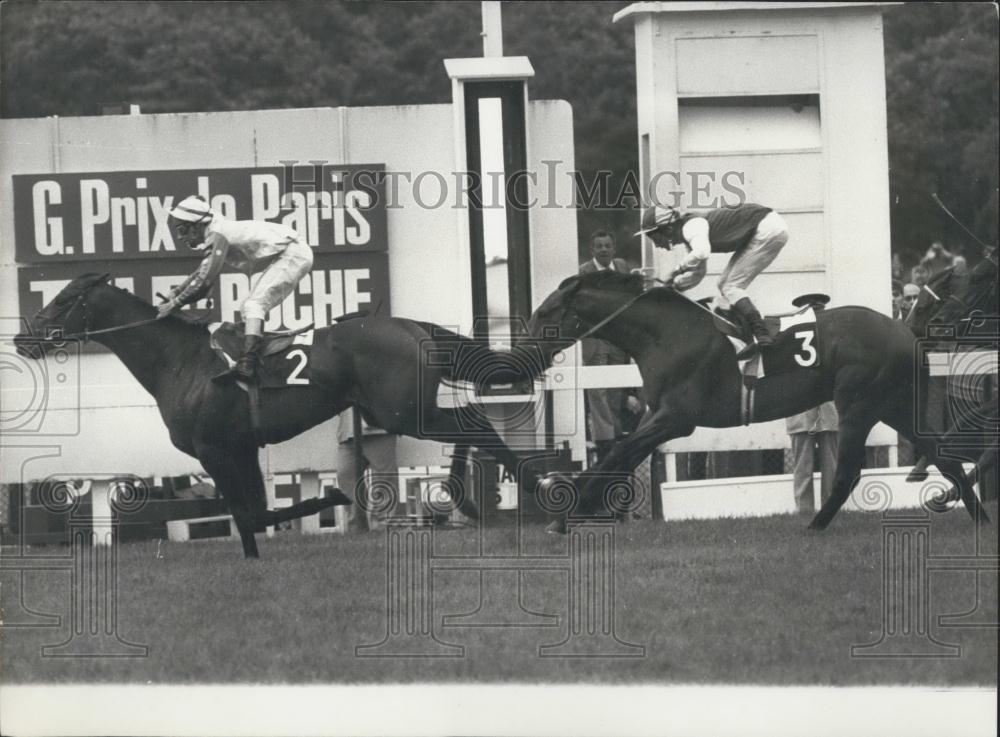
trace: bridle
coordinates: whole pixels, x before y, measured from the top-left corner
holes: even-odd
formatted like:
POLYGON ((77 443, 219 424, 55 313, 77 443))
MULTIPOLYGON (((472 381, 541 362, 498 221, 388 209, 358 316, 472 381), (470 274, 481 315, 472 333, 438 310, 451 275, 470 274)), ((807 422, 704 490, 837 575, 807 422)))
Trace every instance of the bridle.
POLYGON ((50 317, 43 316, 44 308, 35 313, 34 320, 43 317, 50 323, 60 318, 64 325, 77 308, 82 308, 84 326, 82 331, 67 335, 60 332, 44 338, 33 338, 36 342, 56 343, 65 341, 82 339, 84 343, 88 342, 92 336, 117 332, 157 322, 158 317, 149 318, 113 327, 94 330, 90 329, 91 314, 88 308, 87 298, 90 291, 98 285, 106 283, 110 275, 105 275, 82 289, 73 302, 69 307, 50 317))
MULTIPOLYGON (((968 322, 976 320, 975 313, 981 311, 973 309, 989 290, 995 289, 995 282, 987 283, 983 288, 978 290, 966 300, 952 292, 942 299, 927 283, 922 287, 922 291, 926 291, 939 306, 935 312, 940 311, 947 302, 953 302, 957 304, 959 310, 964 313, 969 312, 969 316, 960 318, 954 322, 968 322)), ((997 266, 995 249, 986 254, 985 259, 997 266)), ((911 310, 916 309, 916 303, 911 310)))
MULTIPOLYGON (((591 327, 582 334, 578 336, 576 340, 582 340, 589 337, 623 313, 635 303, 635 302, 647 292, 639 292, 624 303, 610 315, 591 327)), ((585 324, 584 323, 575 309, 570 307, 566 310, 575 320, 575 325, 574 332, 585 324)))

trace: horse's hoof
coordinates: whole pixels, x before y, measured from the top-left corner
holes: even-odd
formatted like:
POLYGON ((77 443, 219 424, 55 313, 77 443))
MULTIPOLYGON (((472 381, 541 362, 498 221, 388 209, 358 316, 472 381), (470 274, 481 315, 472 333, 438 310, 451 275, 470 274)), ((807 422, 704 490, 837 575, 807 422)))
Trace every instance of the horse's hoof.
POLYGON ((910 472, 907 476, 905 480, 908 483, 917 483, 925 481, 929 477, 929 473, 925 470, 921 471, 916 470, 910 472))
POLYGON ((465 499, 458 507, 458 511, 463 515, 473 521, 478 522, 481 518, 481 513, 477 504, 471 500, 465 499))
POLYGON ((328 490, 324 498, 334 506, 349 506, 353 504, 353 501, 338 488, 333 488, 328 490))

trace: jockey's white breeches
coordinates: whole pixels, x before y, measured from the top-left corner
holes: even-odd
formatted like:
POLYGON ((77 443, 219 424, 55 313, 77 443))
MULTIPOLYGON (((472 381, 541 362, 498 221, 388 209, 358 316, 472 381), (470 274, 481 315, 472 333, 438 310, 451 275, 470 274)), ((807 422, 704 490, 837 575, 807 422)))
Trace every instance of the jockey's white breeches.
POLYGON ((754 235, 745 247, 735 253, 719 278, 718 287, 721 297, 716 304, 727 309, 747 295, 746 289, 753 280, 758 275, 773 262, 787 242, 789 235, 786 223, 778 213, 773 211, 761 220, 754 235))
POLYGON ((313 253, 311 247, 298 241, 294 241, 263 271, 241 306, 241 312, 244 320, 256 319, 265 320, 268 312, 282 302, 288 295, 292 293, 301 279, 310 272, 313 264, 313 253))

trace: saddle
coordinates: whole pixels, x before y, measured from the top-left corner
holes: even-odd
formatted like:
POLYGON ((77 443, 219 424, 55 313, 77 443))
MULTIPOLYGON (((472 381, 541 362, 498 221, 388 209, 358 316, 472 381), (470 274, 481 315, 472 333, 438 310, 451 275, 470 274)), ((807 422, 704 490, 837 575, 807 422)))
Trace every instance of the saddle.
MULTIPOLYGON (((798 309, 792 311, 764 317, 764 323, 775 342, 770 346, 757 351, 749 360, 739 363, 742 376, 741 419, 746 426, 754 421, 755 393, 759 381, 772 380, 778 375, 790 371, 815 368, 819 365, 818 334, 815 312, 823 308, 831 300, 826 294, 810 293, 792 299, 792 305, 798 309)), ((739 313, 733 310, 722 310, 716 307, 713 313, 715 327, 734 342, 734 347, 737 351, 754 340, 750 327, 739 313)), ((710 309, 711 297, 698 301, 705 309, 710 309)))
MULTIPOLYGON (((311 352, 315 327, 311 324, 296 330, 263 334, 260 350, 260 362, 257 374, 257 383, 248 385, 238 381, 237 385, 249 395, 251 420, 258 445, 263 447, 265 443, 263 430, 261 426, 259 393, 261 389, 286 389, 290 387, 311 385, 311 352)), ((212 332, 211 345, 231 367, 242 354, 244 341, 245 325, 223 322, 212 332)), ((332 321, 336 323, 367 316, 369 311, 358 311, 343 315, 332 321)))
MULTIPOLYGON (((244 323, 238 323, 222 322, 212 334, 213 347, 223 352, 226 356, 234 361, 238 360, 242 352, 244 336, 244 323)), ((295 330, 275 332, 265 332, 262 338, 260 353, 262 359, 283 352, 296 341, 297 337, 314 330, 316 326, 311 324, 295 330)), ((368 316, 369 312, 365 310, 346 314, 334 319, 331 323, 337 323, 368 316)))
MULTIPOLYGON (((817 293, 808 293, 795 298, 792 303, 797 309, 793 311, 764 316, 764 322, 771 337, 776 337, 780 332, 783 319, 801 315, 807 311, 816 308, 822 309, 831 300, 828 295, 817 293)), ((747 344, 753 341, 753 334, 749 325, 741 314, 735 310, 721 308, 717 306, 712 310, 715 327, 726 336, 747 344)), ((711 309, 712 297, 707 297, 697 301, 707 309, 711 309)))
MULTIPOLYGON (((242 353, 244 337, 244 327, 242 323, 236 324, 228 322, 223 322, 212 332, 212 339, 213 347, 222 351, 226 356, 234 361, 238 360, 242 353)), ((314 326, 310 325, 297 330, 272 333, 264 333, 262 340, 260 354, 262 359, 283 351, 291 345, 295 337, 312 330, 314 326)))

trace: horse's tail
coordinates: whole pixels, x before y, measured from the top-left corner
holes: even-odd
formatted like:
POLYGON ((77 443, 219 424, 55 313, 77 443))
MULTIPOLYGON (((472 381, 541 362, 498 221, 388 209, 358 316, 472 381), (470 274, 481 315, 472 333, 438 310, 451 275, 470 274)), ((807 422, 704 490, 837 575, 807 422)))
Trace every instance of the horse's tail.
POLYGON ((510 353, 493 350, 485 339, 467 337, 437 325, 420 321, 412 321, 423 329, 449 356, 449 360, 441 362, 440 368, 445 379, 453 381, 467 381, 479 386, 502 384, 510 384, 532 378, 531 371, 517 355, 515 351, 510 353))

